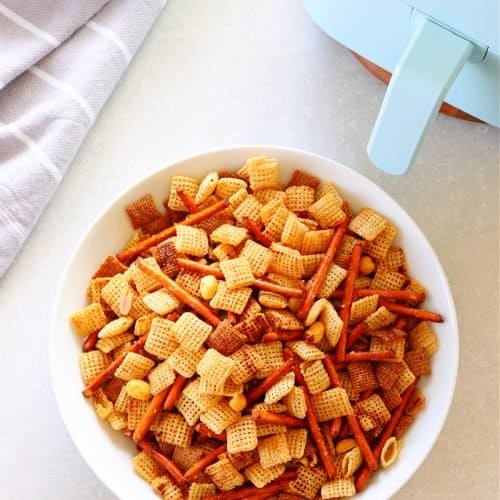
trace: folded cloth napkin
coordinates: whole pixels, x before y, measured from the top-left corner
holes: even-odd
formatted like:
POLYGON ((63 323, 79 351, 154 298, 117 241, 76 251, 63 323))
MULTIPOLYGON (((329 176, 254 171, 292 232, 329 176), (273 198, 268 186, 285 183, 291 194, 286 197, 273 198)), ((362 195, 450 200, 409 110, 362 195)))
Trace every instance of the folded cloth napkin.
POLYGON ((0 278, 7 269, 52 195, 93 122, 163 7, 165 0, 0 0, 0 278))

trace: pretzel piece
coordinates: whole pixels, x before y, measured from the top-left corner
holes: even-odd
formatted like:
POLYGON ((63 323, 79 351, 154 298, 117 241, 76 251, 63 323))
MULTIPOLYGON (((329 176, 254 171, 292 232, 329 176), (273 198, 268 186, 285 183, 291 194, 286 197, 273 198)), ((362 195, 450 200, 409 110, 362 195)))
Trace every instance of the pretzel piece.
POLYGON ((149 441, 143 439, 138 443, 138 447, 144 451, 148 455, 152 458, 159 464, 168 471, 176 483, 180 486, 184 486, 187 482, 183 475, 181 471, 174 462, 164 455, 149 441))
POLYGON ((160 411, 167 396, 170 390, 170 387, 168 387, 159 393, 154 396, 151 401, 146 412, 143 416, 135 430, 133 436, 133 440, 137 443, 143 440, 160 411))
POLYGON ((406 316, 417 318, 425 321, 438 322, 443 322, 443 318, 440 314, 425 310, 404 306, 390 302, 386 300, 380 300, 379 305, 384 306, 390 311, 394 313, 406 316))
MULTIPOLYGON (((169 238, 176 235, 176 226, 172 226, 156 234, 139 242, 131 247, 117 254, 117 258, 122 262, 126 262, 138 256, 143 252, 169 238)), ((223 210, 228 207, 228 201, 224 199, 202 210, 197 213, 187 217, 181 224, 190 226, 195 225, 207 219, 211 216, 223 210)))
POLYGON ((277 382, 285 375, 291 371, 296 363, 294 359, 289 359, 280 367, 275 370, 264 379, 261 384, 252 390, 247 396, 247 404, 249 404, 256 401, 267 392, 267 390, 273 386, 277 382))
POLYGON ((211 309, 198 299, 187 292, 174 281, 163 273, 152 268, 145 264, 143 260, 139 259, 137 262, 138 267, 144 272, 155 279, 165 288, 181 302, 189 306, 208 321, 211 325, 216 326, 222 321, 211 309))
POLYGON ((354 245, 349 266, 348 273, 345 280, 345 292, 342 304, 342 308, 340 314, 343 324, 340 337, 336 347, 337 360, 343 363, 347 341, 347 333, 351 311, 352 301, 353 297, 354 283, 357 276, 363 246, 360 242, 354 245))
POLYGON ((282 425, 288 427, 296 427, 300 428, 305 426, 305 422, 301 419, 289 415, 277 414, 269 411, 263 410, 253 410, 251 413, 251 418, 256 422, 260 424, 265 424, 282 425))
POLYGON ((323 259, 319 265, 311 281, 310 286, 302 303, 296 315, 301 319, 304 320, 312 305, 316 296, 324 281, 327 272, 336 252, 340 245, 349 223, 349 219, 347 217, 346 220, 340 224, 333 234, 323 259))
MULTIPOLYGON (((311 435, 316 445, 326 471, 328 477, 331 479, 335 478, 336 474, 335 466, 332 458, 329 452, 324 438, 319 427, 315 414, 310 394, 298 364, 294 363, 293 368, 296 378, 299 384, 303 389, 307 409, 306 413, 306 417, 311 435)), ((286 350, 285 355, 289 359, 286 361, 295 360, 295 356, 292 351, 286 350)))
POLYGON ((202 459, 197 462, 186 471, 183 478, 187 481, 192 482, 202 473, 205 468, 217 460, 219 456, 227 450, 227 446, 225 443, 220 446, 211 452, 205 455, 202 459))
POLYGON ((90 382, 83 391, 83 395, 86 397, 90 397, 95 391, 103 385, 106 380, 111 378, 114 374, 117 369, 121 364, 129 352, 136 352, 143 348, 147 338, 147 335, 143 335, 145 336, 140 337, 137 342, 132 345, 127 349, 118 357, 104 370, 99 374, 92 380, 90 382))

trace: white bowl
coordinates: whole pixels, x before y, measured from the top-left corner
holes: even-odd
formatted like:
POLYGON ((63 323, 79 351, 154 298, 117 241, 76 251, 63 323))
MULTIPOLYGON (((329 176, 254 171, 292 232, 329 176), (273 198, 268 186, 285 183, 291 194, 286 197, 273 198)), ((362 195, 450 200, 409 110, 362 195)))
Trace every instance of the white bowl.
MULTIPOLYGON (((358 498, 365 500, 389 498, 410 478, 430 451, 442 428, 452 400, 456 379, 459 352, 456 314, 450 289, 437 257, 424 235, 404 210, 388 195, 373 183, 354 171, 331 160, 310 153, 281 147, 248 146, 213 151, 188 158, 164 168, 141 180, 108 206, 92 225, 77 245, 64 273, 54 307, 50 347, 51 369, 55 394, 64 422, 79 451, 98 477, 121 499, 155 498, 150 486, 134 473, 131 463, 135 450, 133 443, 98 419, 90 403, 81 395, 82 385, 78 364, 78 356, 81 350, 81 340, 73 331, 68 319, 71 313, 85 305, 86 299, 85 292, 89 278, 104 256, 119 251, 131 234, 130 223, 123 209, 126 204, 150 192, 159 204, 168 195, 170 176, 177 174, 191 175, 200 178, 211 170, 234 169, 242 165, 248 157, 265 154, 280 159, 283 174, 289 176, 293 169, 299 168, 327 181, 333 181, 356 210, 365 205, 374 208, 394 223, 399 230, 397 241, 405 250, 411 275, 423 283, 428 291, 424 307, 442 313, 445 323, 435 325, 435 330, 440 340, 440 347, 432 361, 433 376, 423 378, 420 385, 427 399, 427 405, 405 436, 405 444, 395 465, 374 475, 370 485, 358 498)), ((421 490, 425 494, 425 483, 421 490)))

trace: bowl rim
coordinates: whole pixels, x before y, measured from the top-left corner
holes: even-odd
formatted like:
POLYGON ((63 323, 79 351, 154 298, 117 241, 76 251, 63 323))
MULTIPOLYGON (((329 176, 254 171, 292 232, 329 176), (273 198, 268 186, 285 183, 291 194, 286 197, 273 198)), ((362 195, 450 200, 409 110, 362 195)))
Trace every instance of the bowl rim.
POLYGON ((449 314, 446 319, 450 329, 454 333, 453 337, 447 340, 447 348, 450 352, 450 358, 449 362, 453 362, 452 371, 453 376, 449 386, 444 403, 441 417, 434 427, 434 435, 428 448, 414 464, 406 468, 390 492, 388 499, 399 491, 419 469, 434 447, 441 433, 448 416, 455 393, 458 373, 460 355, 458 321, 452 293, 443 268, 438 256, 426 236, 415 221, 401 205, 388 193, 373 181, 357 171, 331 158, 298 148, 280 145, 264 144, 257 143, 212 148, 201 152, 179 157, 160 167, 140 177, 131 184, 124 188, 107 203, 89 223, 76 243, 69 257, 61 275, 52 307, 49 331, 49 362, 51 385, 55 398, 57 407, 66 429, 79 453, 90 469, 97 477, 113 494, 117 493, 80 445, 80 438, 76 433, 73 424, 67 417, 64 407, 64 401, 56 372, 56 365, 54 361, 56 356, 56 326, 58 314, 58 305, 60 301, 64 286, 76 255, 93 228, 116 203, 138 185, 161 173, 169 170, 182 163, 196 161, 213 154, 228 154, 247 151, 262 150, 262 154, 270 154, 275 155, 279 158, 280 153, 304 155, 321 161, 335 164, 335 167, 366 183, 379 194, 389 198, 408 219, 413 225, 412 230, 416 231, 428 249, 435 262, 438 273, 438 277, 443 286, 444 294, 443 298, 449 309, 449 314))

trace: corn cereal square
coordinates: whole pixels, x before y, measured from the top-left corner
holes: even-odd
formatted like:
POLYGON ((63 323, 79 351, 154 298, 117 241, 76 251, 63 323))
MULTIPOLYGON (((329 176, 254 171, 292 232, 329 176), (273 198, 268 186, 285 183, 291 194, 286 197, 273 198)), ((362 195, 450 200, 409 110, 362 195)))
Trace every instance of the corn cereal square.
POLYGON ((262 467, 266 469, 277 465, 285 463, 291 460, 291 458, 285 433, 273 435, 264 439, 259 440, 258 446, 259 460, 262 467))
POLYGON ((85 336, 102 329, 108 322, 108 320, 101 305, 96 302, 85 307, 81 310, 71 315, 71 320, 76 330, 80 335, 85 336))
POLYGON ((318 394, 324 391, 330 387, 330 380, 322 361, 320 359, 315 361, 307 361, 300 364, 300 369, 308 389, 311 394, 318 394))
POLYGON ((110 360, 108 356, 99 350, 93 350, 79 355, 79 362, 82 379, 86 386, 110 364, 110 360))
POLYGON ((224 276, 228 290, 232 290, 254 284, 255 279, 252 273, 252 269, 249 260, 245 257, 239 257, 234 259, 225 260, 220 263, 220 267, 224 275, 224 276))
POLYGON ((170 367, 166 361, 163 361, 155 366, 148 374, 148 378, 150 385, 152 394, 155 395, 171 385, 172 385, 175 380, 175 374, 174 370, 170 367))
POLYGON ((253 275, 259 277, 264 275, 267 271, 272 259, 272 254, 271 250, 260 244, 259 244, 252 240, 247 240, 242 250, 240 255, 248 260, 253 275))
POLYGON ((196 366, 202 358, 206 351, 206 349, 202 347, 197 352, 189 351, 180 346, 178 346, 174 352, 168 357, 167 362, 175 371, 184 377, 191 378, 196 372, 196 366))
POLYGON ((182 191, 186 194, 194 198, 195 198, 199 188, 199 183, 197 179, 186 176, 174 176, 171 178, 170 191, 168 202, 168 208, 175 211, 188 212, 187 208, 177 193, 177 191, 182 191))
POLYGON ((337 387, 311 396, 314 412, 319 422, 323 422, 331 420, 335 418, 347 415, 352 415, 354 412, 349 401, 347 392, 342 388, 337 387))
POLYGON ((210 236, 210 240, 215 243, 221 243, 236 246, 243 242, 248 236, 248 232, 246 228, 238 227, 231 224, 223 224, 213 231, 210 236))
POLYGON ((256 191, 268 188, 279 188, 279 181, 278 160, 269 158, 254 158, 247 163, 247 168, 251 190, 256 191))
POLYGON ((258 443, 257 430, 257 426, 254 420, 250 416, 246 416, 239 419, 238 421, 231 425, 226 429, 227 435, 227 452, 233 454, 252 450, 257 448, 258 443))
POLYGON ((154 355, 160 359, 167 359, 177 348, 179 344, 174 329, 175 324, 171 321, 161 318, 153 318, 152 320, 150 329, 144 348, 147 352, 154 355))
POLYGON ((342 209, 342 205, 339 205, 337 197, 333 193, 328 193, 311 205, 309 206, 308 211, 319 224, 323 228, 332 228, 339 224, 346 218, 346 214, 342 209))
POLYGON ((173 328, 178 341, 184 349, 194 352, 199 350, 212 331, 212 327, 207 323, 198 318, 197 316, 190 312, 184 312, 176 322, 173 328))
POLYGON ((142 379, 145 377, 155 364, 151 359, 134 352, 129 352, 115 372, 115 376, 123 380, 142 379))
POLYGON ((240 419, 240 413, 233 410, 225 399, 219 401, 207 411, 201 414, 200 420, 212 431, 216 433, 221 433, 234 423, 240 419))
POLYGON ((205 471, 210 478, 221 491, 226 491, 231 490, 243 484, 246 478, 238 471, 234 468, 229 459, 224 457, 225 458, 219 458, 219 460, 206 468, 205 471))
POLYGON ((180 224, 177 225, 176 234, 175 247, 177 252, 199 257, 203 257, 208 253, 209 245, 207 233, 202 229, 197 228, 180 224))
POLYGON ((241 314, 245 308, 252 293, 252 289, 248 287, 243 287, 232 290, 229 289, 225 281, 219 281, 217 291, 215 295, 210 302, 210 307, 216 309, 220 309, 233 312, 237 314, 241 314))
POLYGON ((370 208, 363 208, 351 221, 349 225, 349 229, 360 236, 365 240, 372 241, 384 230, 388 223, 387 223, 386 219, 370 208))
POLYGON ((182 415, 174 413, 168 413, 163 415, 162 414, 156 433, 158 441, 184 447, 190 446, 193 433, 193 428, 189 426, 185 419, 182 415))
POLYGON ((315 195, 315 191, 313 187, 301 185, 302 186, 289 186, 285 191, 286 195, 285 202, 286 207, 293 212, 297 212, 306 211, 314 202, 315 195))

